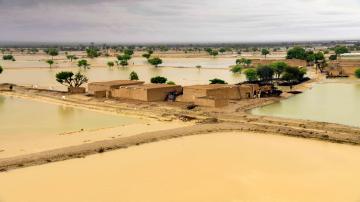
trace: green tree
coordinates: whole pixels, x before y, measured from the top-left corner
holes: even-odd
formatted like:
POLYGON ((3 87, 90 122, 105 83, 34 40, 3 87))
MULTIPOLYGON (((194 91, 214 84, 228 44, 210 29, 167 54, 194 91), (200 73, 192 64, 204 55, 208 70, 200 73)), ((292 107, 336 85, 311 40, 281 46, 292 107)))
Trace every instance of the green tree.
POLYGON ((215 57, 220 53, 217 51, 212 51, 210 54, 211 56, 215 57))
POLYGON ((223 54, 224 52, 225 54, 226 50, 225 48, 221 48, 220 47, 219 52, 223 54))
POLYGON ((108 67, 110 68, 114 66, 115 65, 114 62, 110 61, 108 61, 107 64, 108 67))
POLYGON ((257 81, 258 80, 257 71, 253 68, 249 69, 246 69, 244 73, 246 75, 246 79, 251 82, 253 81, 257 81))
POLYGON ((117 59, 120 61, 125 60, 126 61, 130 60, 132 56, 128 54, 124 54, 122 55, 117 55, 117 59))
POLYGON ((329 60, 333 60, 331 61, 337 60, 337 55, 335 54, 336 55, 331 55, 329 56, 329 60))
POLYGON ((52 60, 53 60, 53 57, 59 55, 59 50, 55 48, 48 48, 50 49, 45 49, 44 52, 49 55, 50 55, 52 60))
POLYGON ((208 81, 210 81, 210 84, 227 84, 224 80, 216 78, 213 79, 208 81))
POLYGON ((265 81, 267 82, 272 80, 273 79, 274 71, 272 67, 268 65, 262 65, 264 66, 260 66, 256 68, 256 70, 257 74, 260 79, 260 80, 265 81))
POLYGON ((8 60, 15 61, 15 59, 13 55, 3 55, 3 60, 8 60))
POLYGON ((84 60, 79 60, 78 63, 78 67, 82 67, 82 68, 86 69, 90 68, 90 64, 86 61, 88 60, 82 59, 84 60))
POLYGON ((306 69, 302 68, 294 67, 292 67, 289 66, 285 68, 285 71, 283 75, 282 74, 282 79, 290 82, 291 81, 299 81, 303 80, 304 76, 306 73, 306 69))
POLYGON ((68 59, 70 60, 71 63, 73 60, 77 60, 79 58, 75 55, 68 55, 66 56, 67 58, 68 59))
POLYGON ((141 56, 148 59, 151 57, 151 54, 147 53, 145 53, 141 56))
POLYGON ((87 57, 90 58, 95 58, 100 56, 101 55, 98 48, 94 47, 90 47, 86 49, 87 57))
POLYGON ((47 60, 46 63, 48 63, 50 67, 51 68, 54 63, 54 61, 52 60, 47 60))
POLYGON ((130 80, 139 80, 138 74, 134 71, 133 70, 130 74, 130 80))
POLYGON ((119 64, 123 67, 128 66, 128 61, 126 60, 121 60, 119 64))
POLYGON ((159 76, 158 76, 151 78, 151 81, 150 79, 151 83, 159 84, 163 84, 166 83, 167 79, 167 78, 159 76))
POLYGON ((238 64, 239 65, 234 65, 236 66, 231 67, 230 71, 234 73, 241 73, 241 72, 243 68, 243 66, 238 64))
POLYGON ((126 55, 132 56, 134 53, 135 52, 131 49, 125 49, 124 52, 125 56, 126 55))
POLYGON ((288 64, 284 62, 275 62, 271 64, 271 68, 272 68, 276 77, 277 78, 279 79, 281 75, 285 70, 286 67, 288 67, 288 64))
POLYGON ((349 49, 345 46, 341 46, 339 45, 335 47, 335 52, 337 56, 341 56, 340 55, 345 53, 349 53, 349 49))
POLYGON ((355 70, 355 74, 356 78, 360 78, 360 68, 358 68, 355 70))
POLYGON ((295 59, 306 60, 306 52, 304 48, 298 47, 293 47, 293 48, 288 50, 286 58, 289 59, 295 59))
POLYGON ((250 67, 250 66, 252 62, 252 60, 251 59, 241 58, 242 59, 237 59, 236 62, 236 64, 241 65, 243 65, 247 67, 247 68, 250 67))
POLYGON ((88 82, 88 81, 87 77, 79 72, 75 74, 73 72, 67 71, 63 71, 56 74, 56 81, 63 85, 70 87, 79 87, 83 84, 88 82))
POLYGON ((266 58, 266 56, 271 53, 270 52, 268 49, 262 49, 261 52, 261 54, 265 56, 265 60, 266 58))
POLYGON ((158 67, 158 65, 162 64, 162 59, 159 58, 159 57, 155 57, 153 58, 149 58, 148 61, 150 64, 156 66, 154 67, 158 67))

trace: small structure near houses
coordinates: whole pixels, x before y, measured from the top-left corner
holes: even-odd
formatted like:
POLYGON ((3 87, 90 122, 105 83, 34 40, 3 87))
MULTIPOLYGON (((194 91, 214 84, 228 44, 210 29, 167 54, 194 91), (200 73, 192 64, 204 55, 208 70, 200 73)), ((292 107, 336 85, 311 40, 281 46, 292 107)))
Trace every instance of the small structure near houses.
POLYGON ((145 84, 141 85, 135 85, 121 86, 117 88, 111 90, 111 96, 115 98, 120 98, 137 100, 153 102, 156 101, 165 101, 170 93, 176 93, 174 94, 181 93, 182 91, 182 87, 178 85, 158 84, 145 84))
POLYGON ((120 87, 120 86, 139 85, 144 84, 144 82, 143 81, 123 80, 113 80, 115 81, 97 82, 89 83, 88 86, 88 93, 93 95, 96 97, 111 97, 111 92, 112 90, 120 87))

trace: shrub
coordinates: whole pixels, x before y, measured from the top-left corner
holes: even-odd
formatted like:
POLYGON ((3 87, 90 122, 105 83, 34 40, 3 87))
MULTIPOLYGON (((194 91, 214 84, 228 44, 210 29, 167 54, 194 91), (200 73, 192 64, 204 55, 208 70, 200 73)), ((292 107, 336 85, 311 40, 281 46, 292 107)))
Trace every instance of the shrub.
POLYGON ((82 68, 86 69, 90 67, 90 64, 86 61, 88 60, 82 60, 78 61, 78 67, 84 67, 82 68))
POLYGON ((234 73, 241 73, 242 69, 243 69, 242 65, 236 65, 232 67, 230 71, 234 73))
POLYGON ((15 61, 15 59, 13 55, 4 55, 3 58, 3 60, 10 60, 15 61))
POLYGON ((146 53, 145 53, 141 56, 148 59, 149 59, 151 55, 152 54, 146 53))
POLYGON ((215 79, 209 80, 210 82, 210 84, 227 84, 225 81, 217 78, 213 78, 215 79))
POLYGON ((360 78, 360 68, 357 68, 355 71, 355 76, 358 78, 360 78))
POLYGON ((48 63, 50 67, 51 68, 54 63, 54 61, 52 60, 47 60, 46 63, 48 63))
POLYGON ((167 79, 167 78, 159 76, 157 76, 152 78, 151 79, 151 83, 159 84, 163 84, 166 83, 167 79))
POLYGON ((130 80, 139 80, 139 78, 136 72, 132 71, 130 74, 130 80))
POLYGON ((176 85, 176 83, 172 81, 168 81, 167 84, 170 85, 176 85))
POLYGON ((101 55, 99 52, 99 49, 95 47, 89 47, 91 48, 87 48, 86 51, 88 57, 91 58, 95 58, 101 55))
POLYGON ((122 65, 123 67, 128 65, 128 61, 126 60, 121 60, 120 63, 121 67, 122 65))
POLYGON ((115 65, 114 62, 110 61, 108 62, 107 63, 108 68, 109 67, 113 67, 115 65))
POLYGON ((117 58, 119 61, 126 60, 127 61, 131 59, 131 55, 125 54, 123 55, 118 55, 117 58))
POLYGON ((0 68, 0 75, 3 71, 3 69, 1 65, 0 68))
POLYGON ((162 59, 158 58, 159 57, 156 57, 148 59, 148 61, 150 64, 155 66, 156 67, 161 64, 162 64, 162 59))
POLYGON ((337 55, 330 55, 329 58, 329 60, 337 60, 337 55))

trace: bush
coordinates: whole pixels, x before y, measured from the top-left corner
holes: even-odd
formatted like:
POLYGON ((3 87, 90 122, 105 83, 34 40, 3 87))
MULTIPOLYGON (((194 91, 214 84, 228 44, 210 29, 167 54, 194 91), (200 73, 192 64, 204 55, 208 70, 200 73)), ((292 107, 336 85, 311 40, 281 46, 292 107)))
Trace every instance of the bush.
POLYGON ((209 80, 210 82, 210 84, 227 84, 225 81, 217 78, 213 78, 215 79, 209 80))
POLYGON ((150 64, 155 66, 156 67, 161 64, 162 64, 162 60, 160 58, 156 57, 154 58, 152 58, 148 59, 148 61, 150 64))
POLYGON ((108 68, 109 67, 113 67, 115 65, 114 62, 110 61, 108 62, 107 63, 108 68))
POLYGON ((172 81, 168 81, 167 84, 170 85, 176 85, 176 83, 172 81))
POLYGON ((123 55, 118 55, 117 58, 119 61, 123 61, 123 60, 127 61, 131 59, 131 55, 125 54, 123 55))
POLYGON ((136 72, 132 71, 130 74, 130 80, 139 80, 139 78, 136 72))
POLYGON ((0 75, 3 71, 3 69, 1 65, 0 68, 0 75))
POLYGON ((82 68, 86 69, 90 67, 90 64, 86 61, 88 60, 82 60, 78 61, 78 67, 84 67, 82 68))
POLYGON ((232 67, 230 71, 234 73, 241 73, 242 69, 243 69, 242 65, 236 65, 232 67))
POLYGON ((159 76, 151 78, 151 83, 159 84, 163 84, 166 83, 167 79, 167 78, 159 76))
POLYGON ((3 60, 8 60, 15 61, 15 59, 13 55, 4 55, 3 58, 3 60))
POLYGON ((329 60, 337 60, 337 55, 330 55, 329 58, 329 60))
POLYGON ((355 71, 355 76, 358 78, 360 78, 360 68, 357 68, 355 71))
POLYGON ((89 47, 91 48, 87 48, 86 51, 88 57, 91 58, 95 58, 101 55, 99 52, 99 49, 94 47, 89 47))
POLYGON ((121 67, 122 65, 123 67, 128 65, 128 61, 126 60, 121 60, 120 63, 121 67))

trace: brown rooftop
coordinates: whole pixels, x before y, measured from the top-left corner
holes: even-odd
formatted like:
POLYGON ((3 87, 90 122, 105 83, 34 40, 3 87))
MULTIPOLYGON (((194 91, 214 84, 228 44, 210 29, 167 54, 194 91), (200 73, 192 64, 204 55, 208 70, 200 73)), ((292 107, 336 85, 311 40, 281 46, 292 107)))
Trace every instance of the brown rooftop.
POLYGON ((236 87, 235 85, 223 84, 211 84, 207 85, 199 85, 185 86, 185 88, 201 89, 214 89, 225 88, 236 87))
POLYGON ((119 88, 131 88, 146 89, 155 89, 160 88, 173 87, 177 87, 180 85, 176 85, 162 84, 144 84, 142 85, 132 85, 122 86, 119 88))
POLYGON ((145 83, 142 81, 126 80, 114 80, 112 81, 96 82, 89 83, 89 84, 94 85, 99 85, 112 87, 110 86, 115 86, 132 85, 141 84, 145 83))

